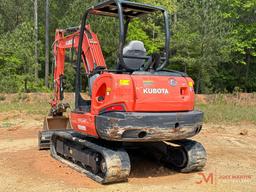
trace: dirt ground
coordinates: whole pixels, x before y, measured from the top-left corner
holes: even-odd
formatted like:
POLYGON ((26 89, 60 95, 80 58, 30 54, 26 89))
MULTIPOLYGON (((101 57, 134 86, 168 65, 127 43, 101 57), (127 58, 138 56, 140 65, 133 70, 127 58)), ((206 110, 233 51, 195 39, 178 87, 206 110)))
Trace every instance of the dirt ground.
POLYGON ((175 191, 208 191, 206 192, 215 191, 240 191, 252 192, 256 190, 256 125, 246 123, 234 125, 226 125, 206 124, 202 132, 197 136, 192 138, 204 144, 208 154, 207 165, 203 171, 199 173, 180 174, 165 168, 158 164, 139 155, 132 156, 132 170, 128 182, 102 186, 83 175, 58 162, 50 157, 49 151, 37 151, 37 133, 42 126, 41 116, 32 115, 29 117, 22 114, 13 113, 0 113, 0 191, 6 192, 13 191, 52 191, 94 191, 101 192, 114 191, 118 192, 125 191, 150 191, 154 192, 175 191), (3 125, 1 122, 8 120, 9 126, 3 125))

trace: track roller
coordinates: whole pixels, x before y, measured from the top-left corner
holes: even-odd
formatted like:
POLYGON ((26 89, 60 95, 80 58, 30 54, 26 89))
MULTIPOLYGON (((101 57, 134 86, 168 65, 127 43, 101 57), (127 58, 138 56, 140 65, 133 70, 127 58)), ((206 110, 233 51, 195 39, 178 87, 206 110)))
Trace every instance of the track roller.
POLYGON ((50 148, 52 156, 56 159, 66 164, 72 168, 80 172, 85 174, 92 179, 98 182, 103 184, 119 182, 126 181, 130 173, 130 160, 128 154, 124 149, 120 148, 112 147, 107 144, 92 138, 87 138, 78 134, 71 133, 65 132, 57 132, 52 135, 50 148))

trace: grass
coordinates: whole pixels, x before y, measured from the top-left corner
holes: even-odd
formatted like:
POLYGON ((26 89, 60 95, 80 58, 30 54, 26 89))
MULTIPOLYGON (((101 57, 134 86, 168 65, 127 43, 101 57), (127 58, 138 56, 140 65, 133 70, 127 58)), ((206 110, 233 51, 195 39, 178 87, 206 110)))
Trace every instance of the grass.
MULTIPOLYGON (((41 94, 34 94, 30 95, 26 94, 14 94, 10 95, 6 95, 6 99, 4 101, 0 101, 0 113, 7 112, 17 111, 21 113, 24 113, 28 115, 46 115, 49 113, 50 107, 49 100, 50 102, 50 94, 45 95, 45 94, 39 95, 41 94)), ((73 98, 72 96, 67 98, 69 99, 68 100, 74 99, 73 98)), ((68 101, 73 107, 74 103, 68 101)))
POLYGON ((0 122, 0 128, 8 128, 14 125, 12 124, 14 123, 12 123, 7 120, 3 120, 5 121, 0 122))
POLYGON ((239 93, 234 95, 230 94, 225 94, 227 95, 221 94, 211 95, 205 96, 206 98, 204 102, 200 101, 200 99, 197 103, 196 108, 204 112, 204 121, 210 123, 229 123, 233 124, 241 122, 246 122, 255 123, 256 125, 256 94, 242 94, 239 93))
POLYGON ((237 106, 230 104, 198 104, 195 108, 199 109, 204 112, 204 121, 207 123, 229 123, 234 124, 232 123, 247 122, 256 123, 256 107, 254 106, 237 106))
POLYGON ((47 114, 48 110, 49 112, 50 105, 46 102, 37 102, 29 103, 17 102, 14 102, 10 103, 1 103, 0 106, 0 112, 5 112, 18 111, 22 113, 31 114, 47 114))

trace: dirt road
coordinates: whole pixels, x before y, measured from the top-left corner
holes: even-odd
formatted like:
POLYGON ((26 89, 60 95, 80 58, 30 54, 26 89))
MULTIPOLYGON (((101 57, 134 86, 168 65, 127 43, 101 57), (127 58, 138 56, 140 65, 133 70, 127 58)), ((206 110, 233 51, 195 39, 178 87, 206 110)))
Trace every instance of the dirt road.
POLYGON ((194 138, 204 144, 208 154, 208 161, 204 171, 197 173, 181 174, 170 170, 139 155, 135 155, 132 159, 132 170, 128 183, 123 183, 104 186, 100 185, 51 158, 48 151, 37 151, 37 132, 42 127, 41 117, 36 116, 24 117, 24 115, 17 113, 11 114, 0 113, 0 191, 7 192, 12 191, 24 191, 28 192, 33 191, 93 191, 102 192, 113 191, 119 192, 124 191, 150 191, 154 192, 175 191, 222 191, 242 191, 251 192, 256 191, 256 126, 252 124, 228 125, 215 125, 209 124, 205 125, 203 130, 200 135, 194 138), (15 120, 12 119, 15 115, 15 120))

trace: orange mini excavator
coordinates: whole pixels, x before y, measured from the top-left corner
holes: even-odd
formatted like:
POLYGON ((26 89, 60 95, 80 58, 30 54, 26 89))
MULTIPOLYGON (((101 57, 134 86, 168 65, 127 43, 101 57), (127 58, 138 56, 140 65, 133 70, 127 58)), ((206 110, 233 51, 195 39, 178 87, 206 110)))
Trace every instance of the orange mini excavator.
POLYGON ((108 0, 86 10, 80 28, 72 28, 65 30, 57 30, 54 45, 55 64, 54 73, 54 98, 51 102, 51 114, 45 118, 44 128, 39 134, 39 149, 50 148, 51 154, 54 158, 85 174, 99 183, 109 183, 126 181, 129 175, 131 166, 127 148, 131 146, 145 149, 165 165, 181 172, 188 172, 201 170, 205 166, 206 160, 206 151, 200 143, 186 139, 199 133, 202 127, 203 113, 194 109, 194 96, 193 81, 186 73, 163 69, 168 64, 169 56, 170 36, 168 12, 162 8, 144 4, 120 0, 108 0), (143 15, 154 13, 159 11, 163 16, 165 32, 165 46, 160 53, 148 54, 142 41, 133 40, 126 45, 126 33, 130 21, 143 15), (115 17, 119 19, 119 35, 118 60, 116 70, 109 70, 106 64, 97 35, 92 30, 87 22, 87 18, 90 14, 115 17), (62 115, 70 105, 63 102, 64 96, 63 92, 65 49, 74 48, 77 52, 76 75, 75 108, 71 110, 69 117, 62 115), (85 100, 81 95, 81 71, 84 68, 87 79, 90 100, 85 100))

